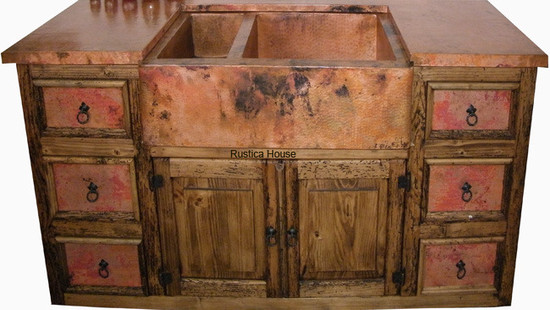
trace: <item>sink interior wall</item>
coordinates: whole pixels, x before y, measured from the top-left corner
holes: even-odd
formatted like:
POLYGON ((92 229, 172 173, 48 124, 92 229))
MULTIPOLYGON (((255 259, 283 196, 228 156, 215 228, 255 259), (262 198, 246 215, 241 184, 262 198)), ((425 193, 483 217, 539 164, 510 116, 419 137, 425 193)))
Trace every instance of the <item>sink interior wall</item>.
POLYGON ((278 14, 261 14, 257 16, 257 58, 322 59, 372 60, 376 59, 377 17, 373 14, 341 14, 319 13, 290 13, 278 14))
POLYGON ((392 47, 383 26, 383 18, 375 14, 288 12, 282 13, 263 12, 255 14, 229 13, 194 13, 183 16, 172 28, 169 38, 156 58, 239 58, 336 60, 358 60, 375 61, 396 60, 392 47))
POLYGON ((207 58, 226 57, 230 49, 241 24, 243 19, 243 14, 193 14, 184 20, 160 54, 157 58, 207 58))

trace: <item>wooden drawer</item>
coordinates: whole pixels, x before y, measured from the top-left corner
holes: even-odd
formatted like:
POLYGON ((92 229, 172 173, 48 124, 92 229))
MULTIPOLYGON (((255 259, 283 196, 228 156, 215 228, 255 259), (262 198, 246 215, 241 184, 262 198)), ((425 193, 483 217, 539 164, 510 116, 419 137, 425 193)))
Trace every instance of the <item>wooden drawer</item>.
POLYGON ((132 217, 138 218, 138 207, 134 164, 132 159, 81 158, 45 157, 48 164, 48 180, 51 206, 53 214, 70 213, 74 214, 93 213, 124 213, 132 217))
POLYGON ((450 239, 435 239, 421 240, 420 254, 419 290, 419 294, 439 293, 443 293, 451 291, 468 291, 473 292, 496 291, 495 284, 498 256, 499 243, 505 240, 501 237, 496 237, 492 238, 450 239))
POLYGON ((519 84, 513 83, 441 83, 429 83, 427 129, 429 138, 506 138, 511 139, 514 120, 514 104, 519 84))
POLYGON ((130 127, 128 105, 128 90, 126 81, 93 80, 35 80, 34 84, 39 94, 45 113, 43 123, 43 127, 46 133, 55 136, 112 136, 129 137, 130 127))
POLYGON ((457 159, 453 160, 427 160, 428 166, 426 216, 428 218, 446 217, 460 219, 462 214, 463 219, 471 220, 478 219, 486 219, 491 216, 502 218, 507 186, 508 165, 511 163, 511 159, 486 160, 482 159, 457 159))
POLYGON ((66 269, 68 280, 68 291, 86 291, 90 292, 96 290, 103 293, 115 292, 120 292, 126 288, 126 293, 137 292, 141 292, 143 282, 141 269, 139 240, 121 240, 115 239, 105 240, 101 240, 81 238, 68 238, 58 237, 58 239, 63 245, 66 261, 66 269))

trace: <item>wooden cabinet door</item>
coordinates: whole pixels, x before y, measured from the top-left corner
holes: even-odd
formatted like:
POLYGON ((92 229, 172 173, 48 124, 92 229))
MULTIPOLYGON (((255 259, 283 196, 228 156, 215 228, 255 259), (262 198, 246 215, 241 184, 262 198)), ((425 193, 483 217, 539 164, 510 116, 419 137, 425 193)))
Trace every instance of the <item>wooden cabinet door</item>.
POLYGON ((164 177, 164 184, 157 192, 161 232, 161 238, 164 270, 172 274, 173 280, 171 284, 167 284, 166 291, 169 295, 209 296, 245 296, 266 297, 268 276, 266 269, 268 252, 265 239, 267 203, 264 188, 264 177, 265 163, 261 161, 244 161, 193 159, 157 159, 155 163, 155 173, 164 177))
POLYGON ((297 197, 288 197, 289 207, 287 222, 287 243, 289 259, 289 295, 295 297, 352 296, 371 296, 392 295, 397 293, 397 288, 392 281, 391 274, 399 269, 400 255, 401 218, 403 209, 403 190, 398 189, 397 172, 405 173, 402 161, 357 160, 355 161, 297 161, 288 172, 288 183, 294 183, 294 193, 286 193, 297 197))

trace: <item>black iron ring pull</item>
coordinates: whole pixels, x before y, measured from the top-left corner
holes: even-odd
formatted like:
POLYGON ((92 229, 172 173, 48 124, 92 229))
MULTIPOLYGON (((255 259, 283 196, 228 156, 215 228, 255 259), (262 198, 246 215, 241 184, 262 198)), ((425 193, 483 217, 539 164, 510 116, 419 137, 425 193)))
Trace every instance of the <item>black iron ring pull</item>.
POLYGON ((473 195, 471 191, 472 186, 467 182, 465 182, 462 187, 462 199, 464 202, 468 202, 472 200, 473 195))
POLYGON ((266 228, 265 236, 266 234, 266 243, 268 247, 275 246, 277 243, 277 230, 271 226, 270 226, 266 228))
POLYGON ((104 279, 108 278, 110 274, 108 269, 107 268, 109 264, 103 259, 100 260, 99 267, 100 267, 98 271, 99 276, 104 279))
POLYGON ((458 269, 457 273, 457 277, 458 279, 462 279, 464 278, 466 274, 466 270, 465 268, 466 264, 461 260, 456 264, 456 266, 458 269))
POLYGON ((475 126, 478 122, 478 116, 476 115, 477 109, 472 105, 470 105, 468 109, 466 111, 468 114, 466 118, 466 121, 469 126, 475 126))
POLYGON ((297 245, 298 239, 298 231, 296 228, 292 227, 287 231, 287 246, 290 247, 294 247, 297 245))
POLYGON ((99 196, 99 194, 97 190, 98 188, 99 187, 92 182, 89 183, 88 188, 89 190, 86 196, 87 201, 91 203, 95 202, 98 200, 99 196))
POLYGON ((82 124, 86 124, 90 120, 90 116, 88 112, 90 109, 90 107, 84 102, 82 102, 79 108, 79 111, 76 118, 77 118, 78 123, 82 124))

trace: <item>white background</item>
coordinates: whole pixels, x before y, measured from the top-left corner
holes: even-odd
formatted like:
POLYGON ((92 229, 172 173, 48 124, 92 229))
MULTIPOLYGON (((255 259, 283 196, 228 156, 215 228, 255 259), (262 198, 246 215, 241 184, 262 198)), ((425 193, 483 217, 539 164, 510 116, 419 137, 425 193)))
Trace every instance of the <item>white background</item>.
MULTIPOLYGON (((0 65, 0 258, 0 309, 92 309, 88 308, 51 306, 50 301, 36 207, 17 78, 14 64, 0 65)), ((534 308, 548 303, 548 284, 550 280, 549 232, 550 224, 550 205, 548 201, 550 194, 550 165, 548 143, 550 132, 550 73, 548 69, 540 68, 538 75, 525 193, 512 306, 514 310, 534 308)), ((6 49, 70 5, 75 0, 5 0, 1 2, 0 19, 0 52, 6 49)), ((515 1, 511 0, 491 0, 490 2, 541 48, 550 54, 550 21, 547 2, 538 0, 515 1)))

